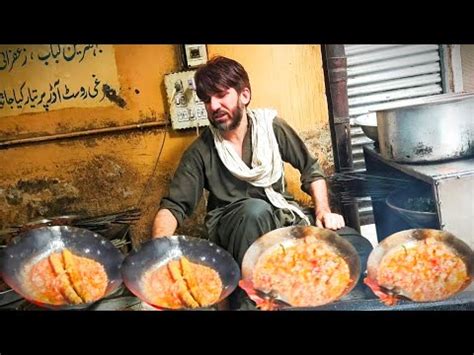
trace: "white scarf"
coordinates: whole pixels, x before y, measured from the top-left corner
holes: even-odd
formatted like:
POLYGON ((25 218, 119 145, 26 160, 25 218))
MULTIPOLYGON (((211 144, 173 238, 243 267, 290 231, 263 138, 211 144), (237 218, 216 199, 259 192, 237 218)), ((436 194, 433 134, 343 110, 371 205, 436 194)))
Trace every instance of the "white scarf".
MULTIPOLYGON (((247 116, 252 126, 251 139, 253 153, 252 157, 251 168, 246 165, 229 142, 224 139, 219 131, 212 126, 209 126, 214 138, 215 145, 219 156, 221 160, 228 170, 236 177, 257 187, 263 187, 267 197, 271 204, 278 208, 288 209, 295 220, 294 213, 298 214, 309 225, 310 223, 308 219, 300 209, 290 203, 279 193, 274 190, 272 186, 275 183, 281 178, 284 172, 284 168, 278 145, 273 128, 273 120, 278 113, 272 109, 254 109, 252 110, 247 110, 247 116)), ((284 192, 284 179, 282 179, 282 187, 284 192)))

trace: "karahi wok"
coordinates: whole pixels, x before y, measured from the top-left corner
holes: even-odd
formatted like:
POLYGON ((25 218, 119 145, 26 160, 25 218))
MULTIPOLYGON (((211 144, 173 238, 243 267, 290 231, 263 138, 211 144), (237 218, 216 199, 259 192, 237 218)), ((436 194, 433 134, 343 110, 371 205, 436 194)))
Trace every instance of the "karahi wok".
POLYGON ((13 239, 12 243, 3 250, 0 265, 1 276, 8 285, 19 294, 29 301, 39 306, 54 309, 78 309, 85 308, 93 303, 117 290, 122 282, 120 268, 124 258, 122 254, 110 241, 95 233, 85 229, 66 226, 49 226, 29 230, 13 239), (98 278, 94 271, 99 269, 103 274, 100 280, 101 285, 88 284, 90 279, 83 274, 84 266, 88 267, 94 274, 90 275, 91 279, 98 278), (99 292, 85 297, 78 290, 89 292, 100 286, 99 292), (45 296, 47 294, 55 294, 55 301, 45 296), (60 294, 63 289, 67 289, 69 294, 60 294), (67 257, 68 264, 61 260, 63 256, 67 257), (62 271, 55 274, 58 270, 53 267, 62 268, 62 271), (60 292, 57 288, 59 284, 62 288, 60 292), (91 270, 91 264, 96 268, 91 270))
MULTIPOLYGON (((350 292, 356 285, 360 275, 360 260, 354 247, 336 233, 332 231, 312 226, 293 226, 278 229, 265 234, 253 243, 245 254, 242 265, 243 278, 240 285, 250 297, 264 293, 268 296, 269 304, 262 303, 261 309, 285 308, 284 303, 290 306, 317 306, 337 300, 350 292), (279 302, 283 302, 283 307, 272 307, 279 302)), ((259 306, 259 299, 254 299, 259 306)))
POLYGON ((381 300, 385 305, 395 305, 398 299, 406 299, 417 302, 427 302, 443 300, 461 292, 470 285, 474 277, 474 253, 468 245, 447 231, 431 229, 410 229, 393 234, 386 238, 373 250, 369 256, 367 267, 367 277, 364 281, 381 300))
POLYGON ((210 241, 181 235, 153 239, 143 244, 139 250, 131 252, 126 258, 123 264, 122 271, 123 280, 128 289, 143 301, 159 309, 177 309, 204 308, 220 302, 228 296, 235 289, 240 278, 240 271, 238 265, 228 252, 210 241), (214 281, 214 298, 208 298, 207 302, 201 302, 197 299, 196 294, 210 291, 208 285, 214 281), (209 282, 204 282, 202 278, 204 273, 211 273, 215 277, 209 282), (194 285, 189 284, 191 279, 186 276, 194 276, 194 285), (186 265, 190 272, 186 274, 186 265), (149 281, 155 277, 155 282, 149 281))

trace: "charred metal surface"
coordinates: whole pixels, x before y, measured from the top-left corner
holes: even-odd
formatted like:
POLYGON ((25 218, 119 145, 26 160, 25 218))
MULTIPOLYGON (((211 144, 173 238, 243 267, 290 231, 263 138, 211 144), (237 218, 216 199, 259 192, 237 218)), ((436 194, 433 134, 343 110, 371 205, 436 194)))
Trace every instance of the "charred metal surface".
POLYGON ((115 90, 105 83, 102 87, 102 90, 106 98, 117 105, 121 108, 125 107, 127 105, 126 104, 125 100, 118 95, 115 90))
POLYGON ((429 146, 427 146, 421 142, 420 142, 415 146, 414 153, 415 155, 419 156, 423 156, 430 155, 433 151, 433 147, 429 146))
POLYGON ((459 152, 459 156, 470 156, 474 155, 474 143, 472 139, 466 139, 464 140, 468 143, 464 146, 462 147, 466 149, 464 149, 459 152))

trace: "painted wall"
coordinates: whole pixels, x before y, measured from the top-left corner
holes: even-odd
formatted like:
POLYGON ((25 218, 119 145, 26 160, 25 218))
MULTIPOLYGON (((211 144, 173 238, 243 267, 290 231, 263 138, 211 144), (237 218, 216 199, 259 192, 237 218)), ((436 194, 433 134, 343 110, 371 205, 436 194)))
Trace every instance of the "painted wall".
MULTIPOLYGON (((23 138, 150 122, 163 122, 163 127, 143 129, 16 146, 0 149, 0 229, 13 224, 20 224, 40 218, 68 214, 83 214, 94 216, 122 211, 137 206, 142 210, 142 217, 133 228, 133 235, 137 242, 148 238, 153 216, 183 151, 197 135, 195 131, 172 131, 166 124, 168 120, 163 75, 179 69, 179 45, 114 45, 115 55, 121 89, 119 95, 126 103, 125 107, 114 106, 103 108, 70 108, 54 111, 0 118, 0 141, 23 138)), ((209 57, 218 54, 228 56, 240 61, 249 72, 253 95, 251 107, 274 107, 305 139, 313 153, 318 156, 325 171, 330 172, 332 168, 332 157, 320 46, 316 45, 284 46, 208 45, 209 57)), ((196 225, 204 218, 204 202, 192 219, 179 232, 196 235, 202 232, 196 225)), ((299 192, 298 173, 289 167, 287 174, 291 190, 304 202, 306 194, 299 192)))

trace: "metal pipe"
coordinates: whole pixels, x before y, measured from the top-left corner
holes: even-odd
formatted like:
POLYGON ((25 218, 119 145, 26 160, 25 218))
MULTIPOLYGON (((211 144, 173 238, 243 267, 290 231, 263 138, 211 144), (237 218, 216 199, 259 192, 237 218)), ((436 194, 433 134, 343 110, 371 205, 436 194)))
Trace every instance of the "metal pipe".
POLYGON ((89 130, 60 134, 56 134, 52 135, 28 138, 21 139, 11 140, 0 142, 0 149, 21 145, 35 143, 48 142, 58 140, 81 137, 104 134, 112 133, 135 130, 139 130, 160 127, 166 126, 167 122, 148 122, 138 124, 128 125, 89 130))
MULTIPOLYGON (((347 60, 343 45, 323 45, 322 48, 325 79, 325 84, 328 91, 327 99, 329 108, 329 118, 333 148, 335 167, 337 172, 353 170, 352 148, 351 141, 347 85, 347 60)), ((354 199, 352 204, 343 204, 342 211, 348 225, 356 230, 360 231, 360 225, 358 209, 358 205, 354 199)))

